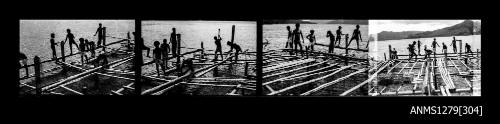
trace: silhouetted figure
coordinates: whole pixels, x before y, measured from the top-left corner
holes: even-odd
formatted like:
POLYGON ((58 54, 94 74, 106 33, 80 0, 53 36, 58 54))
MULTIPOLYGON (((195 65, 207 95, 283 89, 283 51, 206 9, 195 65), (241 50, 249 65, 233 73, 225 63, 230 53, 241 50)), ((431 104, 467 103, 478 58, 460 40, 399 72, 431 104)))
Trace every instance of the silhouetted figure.
POLYGON ((442 46, 443 47, 442 51, 446 57, 447 55, 447 47, 445 43, 443 41, 442 46))
POLYGON ((302 38, 302 42, 304 42, 304 38, 301 30, 300 29, 300 24, 298 23, 295 24, 295 29, 293 30, 293 34, 292 41, 294 42, 295 48, 294 47, 295 51, 297 51, 297 47, 300 47, 300 51, 303 56, 301 41, 300 38, 302 38))
POLYGON ((409 59, 407 60, 410 60, 415 56, 416 59, 415 48, 412 44, 409 44, 407 49, 409 50, 409 59))
POLYGON ((416 50, 416 47, 414 47, 418 44, 417 43, 416 41, 413 41, 412 44, 413 49, 416 50))
POLYGON ((19 64, 19 68, 20 67, 24 66, 25 70, 25 77, 28 77, 29 76, 27 62, 27 56, 23 53, 19 52, 19 61, 24 65, 19 64))
POLYGON ((453 39, 450 45, 451 47, 452 45, 454 53, 458 53, 457 52, 456 40, 454 36, 453 39))
POLYGON ((472 53, 471 47, 467 42, 465 45, 465 49, 466 51, 464 52, 468 53, 472 53))
POLYGON ((356 25, 356 29, 354 29, 352 37, 348 44, 348 47, 352 41, 353 40, 355 39, 357 44, 357 49, 359 49, 359 40, 363 41, 362 40, 361 33, 359 29, 361 27, 358 25, 356 25))
POLYGON ((285 48, 288 48, 289 47, 293 49, 293 45, 292 38, 293 34, 291 30, 290 26, 287 26, 286 28, 288 33, 287 34, 287 40, 285 48))
POLYGON ((424 59, 427 59, 429 56, 430 58, 430 55, 434 52, 432 50, 428 49, 427 50, 427 45, 424 45, 425 56, 424 59))
MULTIPOLYGON (((150 53, 150 48, 144 45, 144 42, 140 42, 143 43, 139 45, 142 51, 143 50, 147 50, 147 57, 152 57, 148 54, 150 53)), ((138 39, 142 40, 140 41, 143 41, 143 38, 142 37, 138 39)))
POLYGON ((52 59, 57 59, 56 50, 57 43, 55 42, 54 37, 55 39, 55 34, 53 33, 51 33, 50 45, 52 52, 52 59))
POLYGON ((391 50, 393 57, 391 58, 395 59, 398 59, 398 56, 397 51, 394 47, 392 52, 391 50))
POLYGON ((417 41, 418 51, 418 55, 421 55, 420 51, 421 47, 421 41, 419 40, 417 41))
POLYGON ((70 55, 74 53, 72 51, 72 47, 73 43, 78 49, 80 49, 77 43, 76 43, 74 35, 72 34, 70 29, 67 29, 67 34, 64 42, 67 42, 65 41, 69 40, 70 54, 70 55))
POLYGON ((91 45, 89 41, 87 40, 89 39, 85 39, 85 47, 87 48, 85 48, 88 52, 90 49, 91 45))
POLYGON ((153 61, 155 62, 156 66, 157 74, 159 78, 160 74, 160 68, 162 68, 162 69, 165 74, 165 69, 164 64, 162 60, 162 54, 163 52, 161 48, 160 47, 160 43, 159 41, 155 41, 154 43, 154 47, 155 47, 153 50, 153 61))
POLYGON ((341 36, 346 34, 342 34, 342 30, 341 32, 342 27, 340 25, 336 31, 336 35, 337 35, 336 37, 336 41, 338 45, 340 44, 341 40, 341 36))
POLYGON ((168 66, 167 64, 168 60, 168 54, 170 51, 170 47, 168 43, 167 44, 167 39, 163 39, 163 42, 160 47, 162 51, 163 59, 163 65, 166 69, 168 66))
POLYGON ((227 52, 232 52, 234 48, 236 50, 235 53, 235 57, 234 62, 237 62, 238 58, 239 52, 242 52, 241 47, 238 45, 229 41, 227 41, 227 45, 230 46, 230 50, 227 52))
POLYGON ((103 24, 99 23, 99 26, 96 31, 94 35, 95 37, 97 34, 98 37, 97 46, 101 46, 101 44, 104 45, 104 44, 100 42, 103 42, 104 38, 103 35, 104 37, 103 27, 102 29, 102 25, 103 24))
POLYGON ((170 40, 172 49, 171 48, 172 52, 173 57, 177 57, 177 48, 178 42, 176 30, 175 28, 172 28, 172 32, 170 36, 170 40))
POLYGON ((79 38, 80 43, 79 45, 81 58, 81 62, 82 66, 85 62, 84 61, 84 56, 86 61, 88 64, 88 57, 86 55, 86 45, 83 38, 79 38))
POLYGON ((221 60, 225 60, 223 59, 222 48, 221 41, 222 39, 219 34, 218 36, 214 36, 214 40, 216 47, 214 60, 213 61, 219 60, 218 59, 218 54, 217 54, 219 51, 221 58, 221 60))
POLYGON ((335 37, 330 30, 328 31, 327 32, 326 38, 327 37, 329 37, 330 41, 328 53, 333 53, 335 42, 335 37))
POLYGON ((436 46, 440 47, 436 40, 436 39, 435 37, 432 43, 432 47, 434 52, 436 52, 436 46))
POLYGON ((315 51, 314 50, 314 46, 316 42, 316 38, 314 34, 314 30, 310 30, 310 34, 305 37, 310 41, 308 42, 310 42, 308 46, 311 52, 315 51))
POLYGON ((96 57, 95 56, 96 45, 94 41, 90 41, 89 43, 90 49, 89 49, 91 53, 92 58, 96 57))
POLYGON ((189 72, 192 74, 190 75, 194 74, 194 70, 195 72, 193 65, 193 58, 188 58, 182 61, 181 69, 184 70, 184 68, 187 68, 186 71, 182 72, 183 75, 187 74, 189 72))
POLYGON ((102 68, 107 68, 109 63, 107 59, 107 57, 106 53, 103 53, 99 55, 98 56, 96 60, 97 61, 96 64, 98 65, 95 65, 96 67, 101 66, 106 66, 102 68))

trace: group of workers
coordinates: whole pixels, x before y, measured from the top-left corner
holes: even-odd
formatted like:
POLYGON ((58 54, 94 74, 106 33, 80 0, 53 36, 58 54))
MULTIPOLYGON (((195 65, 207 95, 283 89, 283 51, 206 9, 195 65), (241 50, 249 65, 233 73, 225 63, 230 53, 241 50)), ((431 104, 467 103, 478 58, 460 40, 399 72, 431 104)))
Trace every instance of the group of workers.
MULTIPOLYGON (((170 35, 170 45, 168 44, 167 39, 163 39, 163 43, 161 45, 159 41, 154 41, 153 58, 153 60, 156 64, 156 68, 158 76, 160 76, 160 68, 162 69, 163 73, 166 73, 166 69, 168 68, 169 53, 172 52, 172 58, 176 57, 181 56, 178 50, 179 49, 181 48, 179 47, 180 41, 180 34, 177 34, 176 29, 172 27, 172 32, 170 35)), ((216 47, 215 54, 213 61, 217 61, 218 59, 219 54, 221 58, 223 61, 222 45, 221 43, 222 39, 219 32, 218 36, 214 36, 214 42, 216 47)), ((186 71, 183 71, 182 70, 182 74, 186 74, 188 72, 194 72, 193 63, 193 58, 186 58, 182 60, 182 65, 181 63, 180 68, 183 70, 187 67, 186 71)), ((235 57, 234 61, 238 61, 238 54, 243 51, 242 50, 240 46, 232 42, 228 41, 227 41, 226 45, 230 46, 230 50, 227 52, 232 52, 234 48, 235 52, 235 57)), ((148 50, 147 55, 149 58, 149 48, 147 48, 143 43, 142 45, 142 50, 148 50)), ((220 33, 220 28, 219 31, 220 33)))
MULTIPOLYGON (((414 52, 418 52, 418 55, 422 55, 420 53, 421 48, 420 50, 422 44, 420 40, 416 40, 418 41, 413 41, 410 45, 409 43, 407 49, 409 54, 409 58, 407 59, 411 60, 414 56, 416 60, 417 58, 417 53, 414 52)), ((437 47, 441 47, 437 41, 436 42, 436 38, 434 38, 431 44, 432 50, 431 49, 427 49, 427 45, 424 45, 424 50, 425 56, 424 54, 424 59, 427 59, 431 54, 436 53, 437 53, 436 50, 437 47)), ((457 53, 457 41, 461 41, 462 40, 457 40, 454 36, 453 39, 450 45, 449 46, 453 47, 453 52, 456 53, 457 53)), ((392 49, 394 50, 390 50, 390 58, 393 59, 398 59, 397 52, 395 48, 392 49)), ((447 55, 447 46, 443 41, 442 43, 442 52, 446 57, 447 55)), ((465 53, 472 53, 471 46, 467 43, 465 43, 465 53)))
MULTIPOLYGON (((60 46, 61 48, 61 57, 65 57, 64 50, 64 46, 68 41, 69 43, 70 52, 69 56, 73 54, 73 45, 76 46, 80 52, 82 65, 84 62, 84 57, 87 63, 88 61, 87 52, 91 52, 91 57, 94 58, 96 54, 95 51, 97 47, 104 46, 105 44, 105 38, 104 40, 105 33, 101 23, 99 23, 99 26, 93 36, 97 36, 97 44, 93 41, 88 41, 90 40, 84 38, 80 38, 78 39, 79 43, 76 42, 76 38, 74 34, 71 31, 71 29, 66 29, 67 34, 66 35, 65 39, 63 41, 57 42, 55 40, 56 35, 53 33, 50 34, 50 48, 52 52, 52 59, 58 61, 57 59, 58 59, 56 50, 56 46, 60 46)), ((25 67, 26 69, 26 76, 28 76, 27 59, 26 55, 25 54, 20 52, 19 55, 20 55, 20 59, 25 67)), ((106 64, 105 54, 101 54, 97 59, 99 62, 102 58, 106 64)))
MULTIPOLYGON (((306 43, 303 41, 305 41, 301 30, 300 29, 300 25, 301 24, 297 23, 295 25, 295 29, 292 31, 289 26, 286 27, 288 32, 288 35, 286 44, 285 48, 289 48, 294 49, 296 52, 299 47, 302 55, 303 55, 302 48, 302 43, 306 43)), ((328 53, 333 53, 333 52, 335 45, 340 45, 342 35, 345 35, 346 42, 349 38, 349 34, 343 34, 342 32, 342 28, 340 25, 336 31, 336 37, 331 31, 327 31, 326 37, 330 37, 330 41, 328 53)), ((310 33, 305 37, 309 40, 309 43, 304 45, 307 52, 308 51, 314 52, 314 46, 316 43, 316 37, 314 33, 315 31, 310 29, 310 33)), ((353 32, 352 36, 353 36, 347 44, 348 47, 352 41, 356 39, 357 49, 359 49, 359 41, 362 41, 361 33, 359 24, 358 26, 357 24, 356 27, 353 32)))

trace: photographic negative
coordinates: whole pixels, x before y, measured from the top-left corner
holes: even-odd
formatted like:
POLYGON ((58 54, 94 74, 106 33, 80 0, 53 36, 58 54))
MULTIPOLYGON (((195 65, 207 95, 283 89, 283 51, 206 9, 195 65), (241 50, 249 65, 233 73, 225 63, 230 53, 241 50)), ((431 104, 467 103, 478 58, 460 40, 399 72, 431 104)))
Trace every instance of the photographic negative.
POLYGON ((132 59, 133 55, 130 48, 131 40, 130 33, 135 30, 134 20, 20 20, 19 65, 19 95, 106 95, 119 94, 123 95, 133 93, 133 79, 123 71, 130 70, 132 66, 132 59))
POLYGON ((370 57, 374 66, 371 70, 370 75, 376 77, 370 84, 369 94, 373 96, 481 96, 481 30, 480 26, 481 20, 370 20, 370 34, 375 36, 375 43, 370 46, 370 57))
POLYGON ((257 23, 254 21, 164 21, 146 20, 141 22, 143 43, 142 45, 144 63, 141 67, 142 72, 141 77, 143 78, 141 92, 142 95, 234 95, 241 96, 256 95, 256 49, 257 23))
POLYGON ((299 20, 264 20, 263 31, 263 50, 264 58, 263 67, 263 88, 264 94, 270 95, 289 96, 305 96, 309 95, 314 96, 360 96, 367 95, 367 90, 366 83, 362 83, 367 80, 368 64, 368 20, 316 20, 303 19, 299 20))

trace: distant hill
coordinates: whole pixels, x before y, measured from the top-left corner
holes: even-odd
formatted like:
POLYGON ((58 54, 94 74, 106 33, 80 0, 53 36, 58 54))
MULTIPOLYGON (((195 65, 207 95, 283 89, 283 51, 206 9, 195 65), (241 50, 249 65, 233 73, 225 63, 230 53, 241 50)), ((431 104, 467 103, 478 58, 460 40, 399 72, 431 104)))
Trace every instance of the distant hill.
POLYGON ((481 22, 479 21, 475 21, 474 24, 474 34, 481 34, 481 22))
POLYGON ((368 25, 368 20, 332 20, 334 21, 330 21, 325 24, 357 24, 364 25, 368 25))
POLYGON ((408 38, 408 36, 415 34, 421 33, 424 31, 409 31, 397 32, 387 31, 383 31, 377 34, 377 39, 378 41, 389 40, 393 40, 404 39, 408 38))
POLYGON ((437 37, 456 36, 466 35, 470 35, 473 33, 474 23, 474 22, 470 20, 467 20, 463 22, 452 26, 439 29, 432 31, 426 31, 421 33, 413 34, 409 35, 408 37, 409 39, 416 38, 422 38, 437 37))
POLYGON ((480 28, 480 22, 474 22, 470 20, 467 20, 452 26, 439 29, 432 31, 409 31, 397 32, 383 31, 377 34, 377 38, 379 41, 388 40, 409 39, 419 38, 440 37, 452 36, 471 35, 473 31, 475 35, 476 34, 480 34, 481 29, 480 28))
POLYGON ((317 23, 307 21, 297 20, 265 20, 264 19, 263 24, 293 24, 297 23, 304 24, 315 24, 317 23))

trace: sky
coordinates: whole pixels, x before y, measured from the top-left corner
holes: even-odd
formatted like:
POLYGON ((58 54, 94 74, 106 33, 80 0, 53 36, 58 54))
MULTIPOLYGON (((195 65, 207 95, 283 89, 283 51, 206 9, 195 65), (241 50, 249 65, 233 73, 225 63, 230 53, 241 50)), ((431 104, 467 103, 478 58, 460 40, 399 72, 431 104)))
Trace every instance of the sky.
MULTIPOLYGON (((374 34, 378 33, 382 31, 391 31, 395 32, 408 31, 431 31, 447 27, 463 22, 465 20, 369 20, 369 34, 374 34)), ((471 20, 474 21, 481 21, 479 20, 471 20)))

